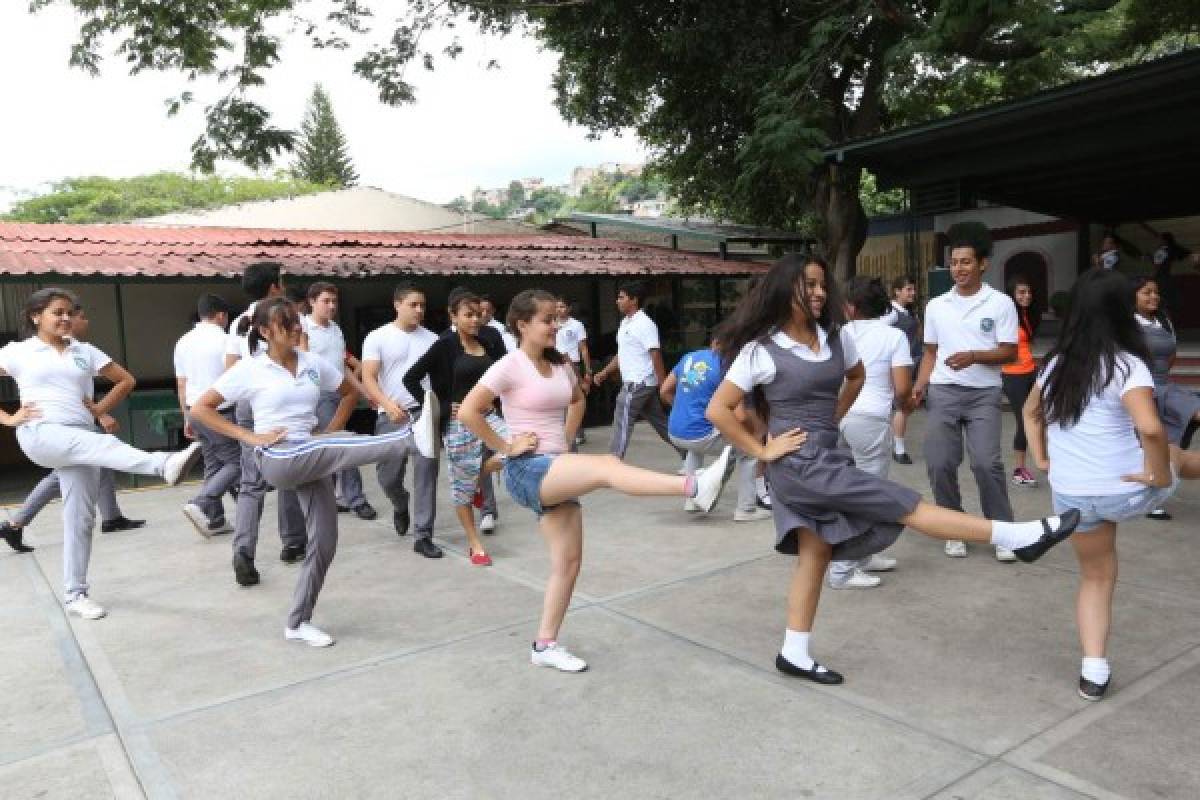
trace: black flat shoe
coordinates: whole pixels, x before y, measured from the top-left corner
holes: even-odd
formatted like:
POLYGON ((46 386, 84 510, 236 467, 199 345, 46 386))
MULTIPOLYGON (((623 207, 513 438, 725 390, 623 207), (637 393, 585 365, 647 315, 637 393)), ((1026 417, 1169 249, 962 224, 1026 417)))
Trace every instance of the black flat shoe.
POLYGON ((241 586, 245 587, 252 586, 259 583, 260 579, 259 573, 254 566, 253 560, 240 551, 233 555, 233 566, 236 582, 241 586))
POLYGON ((819 684, 826 685, 834 685, 843 684, 844 678, 840 673, 826 669, 821 669, 821 665, 815 662, 811 669, 802 669, 789 661, 780 653, 775 660, 776 669, 787 675, 805 678, 819 684))
POLYGON ((908 453, 893 453, 893 460, 897 463, 907 465, 913 464, 913 461, 908 453))
POLYGON ((352 509, 354 513, 359 519, 367 521, 376 519, 378 515, 375 509, 369 504, 369 503, 365 502, 352 509))
POLYGON ((429 538, 419 538, 414 544, 414 551, 427 558, 434 559, 443 558, 443 551, 429 538))
POLYGON ((410 524, 410 515, 408 509, 406 508, 402 510, 394 511, 393 516, 393 525, 398 536, 405 536, 409 530, 410 524))
POLYGON ((351 511, 350 507, 337 502, 336 508, 338 513, 347 513, 351 511))
POLYGON ((1158 521, 1169 521, 1173 519, 1173 517, 1169 512, 1164 509, 1156 509, 1146 514, 1146 518, 1158 521))
POLYGON ((136 520, 121 516, 114 519, 101 522, 101 533, 111 533, 141 528, 146 524, 146 520, 136 520))
POLYGON ((286 564, 291 564, 299 562, 304 559, 306 551, 304 547, 294 546, 289 545, 282 548, 280 556, 280 561, 286 564))
POLYGON ((1080 512, 1076 509, 1070 509, 1059 516, 1060 526, 1057 532, 1052 532, 1045 519, 1041 520, 1041 524, 1045 533, 1035 542, 1022 548, 1017 548, 1012 551, 1021 562, 1032 563, 1038 559, 1053 546, 1067 539, 1074 531, 1080 520, 1080 512))
POLYGON ((6 521, 0 524, 0 536, 9 546, 14 551, 20 553, 25 553, 32 552, 34 548, 23 543, 23 529, 15 527, 10 522, 6 521))
POLYGON ((1098 701, 1102 699, 1108 687, 1111 682, 1111 678, 1103 684, 1097 684, 1081 676, 1079 682, 1079 686, 1078 691, 1081 698, 1090 701, 1098 701))

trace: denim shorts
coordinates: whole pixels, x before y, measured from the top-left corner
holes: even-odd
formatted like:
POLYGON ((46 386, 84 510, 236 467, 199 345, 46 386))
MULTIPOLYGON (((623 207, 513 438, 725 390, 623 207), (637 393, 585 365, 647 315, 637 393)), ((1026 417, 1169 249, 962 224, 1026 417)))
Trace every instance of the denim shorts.
POLYGON ((543 508, 540 498, 540 487, 553 461, 554 456, 538 454, 528 454, 507 459, 503 471, 503 477, 508 491, 513 500, 532 511, 540 517, 555 506, 543 508))
POLYGON ((1052 493, 1053 510, 1058 514, 1072 508, 1079 510, 1081 517, 1075 532, 1086 532, 1094 529, 1104 522, 1118 523, 1145 516, 1149 512, 1161 507, 1175 492, 1179 483, 1176 477, 1171 486, 1163 488, 1144 487, 1125 494, 1080 496, 1052 493))

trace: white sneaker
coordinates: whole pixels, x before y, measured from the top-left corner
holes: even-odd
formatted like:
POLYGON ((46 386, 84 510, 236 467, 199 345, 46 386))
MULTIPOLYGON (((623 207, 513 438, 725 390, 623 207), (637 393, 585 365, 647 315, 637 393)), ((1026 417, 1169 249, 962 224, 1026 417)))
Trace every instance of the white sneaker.
POLYGON ((945 556, 957 558, 963 558, 967 556, 967 550, 965 542, 958 540, 946 540, 944 547, 945 556))
POLYGON ((868 572, 881 572, 894 570, 897 564, 897 559, 883 555, 878 553, 870 556, 868 562, 862 569, 868 572))
POLYGON ((92 601, 87 595, 81 594, 65 604, 65 608, 69 614, 73 614, 82 618, 92 620, 96 620, 105 617, 107 612, 103 607, 92 601))
POLYGON ((313 647, 326 647, 334 644, 335 638, 307 622, 303 622, 296 628, 285 628, 285 639, 301 641, 313 647))
POLYGON ((561 671, 575 673, 584 671, 588 668, 585 661, 571 654, 565 647, 558 643, 553 643, 541 651, 531 648, 531 663, 536 666, 552 667, 561 671))
POLYGON ((164 464, 162 476, 165 482, 170 486, 178 484, 200 455, 200 442, 193 442, 184 450, 170 454, 164 464))
POLYGON ((686 512, 693 513, 699 512, 702 510, 693 498, 687 498, 684 502, 683 510, 686 512))
POLYGON ((739 509, 735 511, 733 518, 735 522, 753 522, 769 520, 773 518, 772 512, 768 510, 759 508, 747 511, 739 509))
POLYGON ((213 533, 207 516, 201 508, 193 503, 189 503, 182 507, 182 513, 195 528, 200 535, 205 538, 210 538, 213 533))
POLYGON ((846 580, 840 583, 829 582, 830 588, 837 589, 866 589, 878 587, 882 583, 881 579, 877 576, 869 574, 861 569, 855 569, 846 580))
POLYGON ((726 446, 714 462, 708 467, 697 472, 696 477, 698 491, 694 499, 701 510, 706 513, 712 510, 715 505, 723 487, 726 479, 727 466, 732 452, 732 446, 726 446))
POLYGON ((479 527, 479 531, 486 533, 490 533, 494 531, 496 527, 496 520, 494 515, 490 513, 486 513, 481 516, 479 527))
POLYGON ((996 546, 995 549, 995 556, 998 562, 1015 562, 1017 558, 1014 552, 1005 548, 996 546))
POLYGON ((420 454, 427 459, 436 458, 437 450, 439 405, 436 395, 431 391, 426 391, 420 417, 412 425, 415 446, 420 454))

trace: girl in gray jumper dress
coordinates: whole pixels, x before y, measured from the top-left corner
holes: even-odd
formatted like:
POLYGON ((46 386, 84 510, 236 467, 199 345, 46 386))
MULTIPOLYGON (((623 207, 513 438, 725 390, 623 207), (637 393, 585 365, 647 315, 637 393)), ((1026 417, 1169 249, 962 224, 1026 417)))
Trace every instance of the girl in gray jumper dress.
POLYGON ((1031 562, 1071 534, 1078 520, 1078 511, 1024 523, 995 522, 924 502, 916 491, 857 469, 848 452, 838 447, 838 422, 856 399, 866 377, 852 338, 841 330, 841 303, 827 265, 817 258, 791 254, 781 259, 743 300, 718 337, 725 362, 732 364, 708 407, 708 417, 733 446, 764 461, 772 487, 778 552, 798 555, 788 597, 787 632, 776 665, 780 671, 824 684, 841 684, 843 676, 816 663, 808 654, 808 642, 829 560, 864 558, 891 545, 905 525, 937 539, 963 539, 1011 548, 1022 561, 1031 562), (733 411, 752 393, 755 407, 766 417, 768 435, 764 445, 738 422, 733 411))

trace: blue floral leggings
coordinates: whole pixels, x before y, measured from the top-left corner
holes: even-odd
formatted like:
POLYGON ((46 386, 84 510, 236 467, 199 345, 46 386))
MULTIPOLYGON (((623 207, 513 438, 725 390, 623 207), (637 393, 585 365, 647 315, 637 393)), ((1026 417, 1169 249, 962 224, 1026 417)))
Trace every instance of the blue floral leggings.
MULTIPOLYGON (((471 505, 479 482, 485 448, 483 442, 456 418, 449 421, 443 439, 453 503, 457 506, 471 505)), ((510 434, 504 421, 497 413, 488 413, 485 419, 494 432, 503 438, 508 439, 510 434)))

